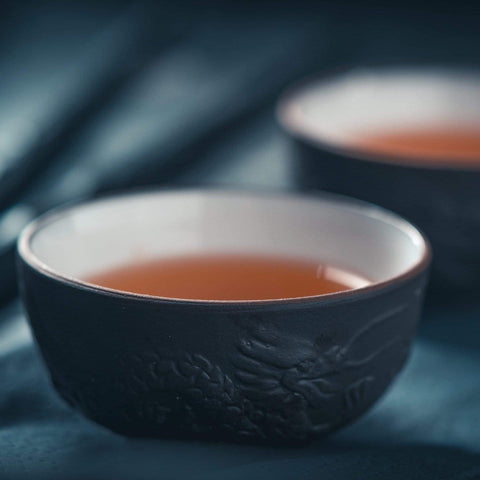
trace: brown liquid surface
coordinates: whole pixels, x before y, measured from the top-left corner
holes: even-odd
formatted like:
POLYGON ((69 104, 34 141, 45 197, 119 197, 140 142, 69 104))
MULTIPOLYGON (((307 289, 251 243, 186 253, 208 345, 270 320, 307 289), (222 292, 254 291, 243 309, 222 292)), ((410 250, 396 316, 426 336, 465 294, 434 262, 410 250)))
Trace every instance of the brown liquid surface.
POLYGON ((480 163, 480 126, 465 129, 445 128, 418 129, 378 132, 367 134, 356 140, 355 145, 362 150, 393 157, 413 157, 420 160, 429 160, 442 161, 442 163, 453 163, 457 161, 463 163, 480 163))
POLYGON ((113 289, 141 294, 182 299, 211 300, 258 300, 288 298, 317 295, 343 291, 369 284, 364 278, 350 272, 315 262, 284 258, 240 255, 197 255, 189 256, 173 257, 119 267, 85 279, 90 283, 113 289))

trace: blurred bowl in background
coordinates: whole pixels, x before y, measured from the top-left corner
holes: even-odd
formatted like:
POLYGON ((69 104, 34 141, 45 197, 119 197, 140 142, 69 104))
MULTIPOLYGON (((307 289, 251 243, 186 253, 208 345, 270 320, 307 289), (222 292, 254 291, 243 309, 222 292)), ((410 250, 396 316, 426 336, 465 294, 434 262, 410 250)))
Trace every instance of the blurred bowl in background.
POLYGON ((404 216, 423 229, 432 243, 434 254, 432 274, 432 290, 438 293, 451 289, 468 293, 480 287, 480 72, 428 67, 391 67, 358 69, 328 77, 304 82, 289 90, 280 100, 277 111, 278 120, 294 141, 298 162, 298 181, 306 189, 317 188, 352 196, 379 204, 404 216), (404 132, 422 136, 437 132, 426 151, 415 150, 413 137, 400 141, 392 148, 367 143, 369 139, 404 132), (473 149, 466 154, 460 149, 473 149))
POLYGON ((22 295, 30 323, 56 389, 67 402, 98 423, 122 434, 159 437, 165 436, 264 441, 303 441, 315 435, 323 435, 357 418, 381 396, 407 358, 419 318, 430 260, 430 248, 420 233, 408 222, 376 206, 331 195, 312 197, 219 191, 186 190, 145 193, 107 198, 47 214, 26 228, 19 241, 19 270, 22 295), (249 301, 184 300, 129 293, 87 283, 84 278, 113 267, 160 256, 207 252, 263 254, 325 260, 364 274, 371 282, 366 286, 332 294, 295 298, 249 301))

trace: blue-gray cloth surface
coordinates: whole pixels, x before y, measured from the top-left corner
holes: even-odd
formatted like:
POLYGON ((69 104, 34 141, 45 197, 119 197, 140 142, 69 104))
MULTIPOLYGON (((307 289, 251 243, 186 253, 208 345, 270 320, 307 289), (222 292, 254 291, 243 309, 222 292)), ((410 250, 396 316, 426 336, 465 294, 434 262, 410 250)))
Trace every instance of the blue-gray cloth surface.
MULTIPOLYGON (((3 203, 33 215, 58 203, 88 197, 102 191, 137 184, 203 185, 293 190, 295 161, 290 144, 274 122, 274 102, 284 85, 305 74, 375 64, 448 64, 474 66, 480 64, 478 14, 464 2, 435 2, 435 10, 418 1, 412 10, 399 2, 312 2, 311 12, 302 2, 219 2, 207 11, 203 1, 150 2, 155 13, 134 21, 139 9, 128 10, 110 25, 107 5, 132 3, 124 1, 55 2, 5 2, 7 9, 0 4, 0 125, 0 179, 5 171, 11 176, 9 195, 1 181, 3 203), (128 57, 122 42, 120 51, 128 66, 125 73, 114 61, 123 89, 106 96, 87 86, 107 77, 95 53, 102 44, 108 58, 116 59, 115 35, 126 36, 134 43, 128 57), (89 106, 89 115, 75 115, 66 134, 45 153, 42 146, 44 137, 58 132, 49 125, 64 125, 65 116, 64 101, 50 102, 61 84, 73 87, 64 94, 75 95, 89 106), (146 17, 153 32, 146 47, 130 32, 143 29, 146 17), (34 21, 22 20, 27 9, 35 10, 34 21), (109 35, 93 35, 106 22, 109 35), (94 75, 76 74, 92 67, 94 75), (80 53, 87 44, 85 61, 80 53)), ((0 479, 133 480, 214 480, 257 479, 295 480, 480 479, 480 303, 461 301, 427 309, 408 364, 382 399, 361 420, 326 438, 298 448, 123 438, 87 420, 60 401, 52 388, 17 299, 0 307, 0 479)), ((8 209, 0 212, 0 246, 7 242, 12 224, 8 209)), ((0 251, 0 291, 13 280, 12 257, 3 266, 0 251)))

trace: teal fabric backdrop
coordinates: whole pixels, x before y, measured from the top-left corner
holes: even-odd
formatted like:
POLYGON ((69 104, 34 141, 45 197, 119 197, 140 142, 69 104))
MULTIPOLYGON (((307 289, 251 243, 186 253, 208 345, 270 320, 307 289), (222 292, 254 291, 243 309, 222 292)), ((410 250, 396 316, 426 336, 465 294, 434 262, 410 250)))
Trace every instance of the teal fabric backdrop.
POLYGON ((160 2, 128 4, 124 2, 46 2, 44 6, 32 1, 0 3, 0 134, 8 130, 11 143, 0 143, 0 190, 9 177, 9 190, 2 190, 0 210, 0 297, 4 300, 0 310, 0 479, 139 480, 169 479, 208 480, 250 479, 303 480, 447 479, 462 480, 480 478, 480 300, 474 298, 428 308, 408 365, 382 400, 358 422, 332 436, 299 449, 159 440, 125 439, 93 424, 66 406, 53 392, 12 288, 14 284, 13 249, 15 234, 29 218, 58 203, 86 198, 104 191, 140 185, 212 185, 289 190, 296 189, 291 146, 274 121, 274 102, 281 90, 293 80, 306 74, 369 64, 426 63, 480 66, 479 15, 470 8, 438 4, 434 11, 424 6, 378 5, 367 7, 356 2, 216 2, 160 2), (76 63, 80 77, 96 64, 96 75, 84 77, 107 80, 107 91, 80 87, 72 93, 85 108, 80 117, 48 100, 61 84, 70 49, 74 58, 88 44, 85 62, 76 63), (133 39, 120 69, 116 59, 105 73, 92 58, 91 40, 108 56, 117 35, 133 39), (43 100, 29 114, 32 136, 13 118, 37 87, 43 100), (41 139, 49 135, 55 139, 46 157, 41 139), (68 130, 50 127, 68 120, 68 130), (16 141, 19 149, 1 150, 16 141), (48 112, 53 123, 41 122, 48 112), (101 35, 109 31, 110 41, 101 35))

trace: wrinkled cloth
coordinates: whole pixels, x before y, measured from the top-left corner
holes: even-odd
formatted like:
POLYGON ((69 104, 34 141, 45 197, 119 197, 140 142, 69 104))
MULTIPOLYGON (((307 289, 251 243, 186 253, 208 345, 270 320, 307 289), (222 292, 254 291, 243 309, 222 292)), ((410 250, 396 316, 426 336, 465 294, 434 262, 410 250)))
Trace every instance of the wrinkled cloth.
MULTIPOLYGON (((466 480, 480 478, 480 304, 462 304, 432 308, 426 313, 408 365, 381 400, 359 421, 328 437, 299 448, 288 448, 165 440, 130 439, 115 434, 87 420, 62 402, 53 389, 17 300, 0 308, 0 479, 133 480, 183 479, 194 480, 267 479, 288 480, 382 480, 387 479, 466 480)), ((171 127, 173 116, 159 116, 162 135, 155 135, 160 160, 180 163, 169 183, 176 185, 207 185, 285 190, 294 188, 294 158, 285 136, 281 135, 273 120, 273 103, 281 84, 278 72, 293 67, 289 59, 276 60, 268 70, 252 77, 233 72, 225 84, 212 82, 209 75, 222 82, 227 76, 210 67, 221 68, 221 61, 202 62, 202 50, 195 34, 182 27, 188 8, 180 8, 182 36, 176 48, 167 49, 153 73, 165 76, 163 93, 184 91, 186 100, 180 110, 175 102, 177 127, 171 127), (203 81, 206 101, 200 105, 190 100, 198 97, 198 78, 203 81), (221 104, 212 103, 207 94, 211 91, 223 95, 221 104)), ((304 66, 310 72, 323 72, 347 66, 407 63, 478 64, 478 19, 469 15, 460 17, 445 13, 431 15, 426 8, 415 17, 408 11, 395 10, 387 19, 387 7, 365 11, 350 1, 348 8, 325 6, 311 14, 296 3, 282 11, 277 1, 274 12, 285 18, 281 39, 275 31, 266 37, 283 52, 287 43, 307 38, 301 49, 304 56, 309 44, 315 50, 304 66), (291 35, 287 35, 294 24, 293 11, 308 19, 291 35), (311 41, 310 30, 318 34, 318 40, 311 41)), ((78 174, 88 169, 99 175, 99 160, 104 160, 106 179, 112 180, 111 171, 124 172, 117 155, 96 156, 103 147, 110 148, 109 127, 99 128, 106 120, 129 120, 128 108, 138 114, 128 98, 115 105, 60 154, 47 179, 44 172, 21 199, 44 204, 64 200, 63 193, 89 195, 90 188, 96 191, 91 177, 78 174)), ((217 26, 228 20, 239 28, 232 12, 217 18, 217 26)), ((250 2, 264 6, 264 20, 271 18, 267 2, 250 2)), ((122 123, 112 137, 124 139, 122 123)), ((163 169, 154 180, 165 181, 163 169)), ((262 45, 270 56, 270 44, 264 41, 262 45)), ((246 15, 248 25, 258 15, 246 15)), ((74 11, 74 23, 78 24, 79 11, 74 11)), ((21 10, 24 2, 10 2, 21 10)), ((144 128, 137 129, 142 144, 144 128)), ((3 96, 13 98, 7 87, 3 96)), ((154 74, 152 85, 160 85, 154 74)), ((231 26, 223 26, 230 36, 231 26)), ((166 9, 159 7, 162 19, 166 9)), ((2 117, 9 121, 8 111, 2 117)), ((200 16, 196 10, 190 16, 200 16)))

